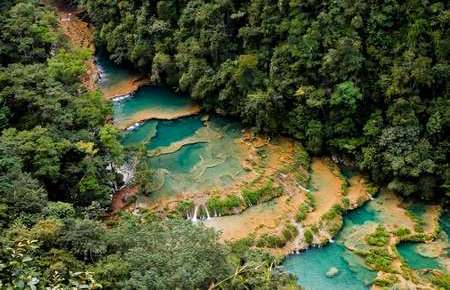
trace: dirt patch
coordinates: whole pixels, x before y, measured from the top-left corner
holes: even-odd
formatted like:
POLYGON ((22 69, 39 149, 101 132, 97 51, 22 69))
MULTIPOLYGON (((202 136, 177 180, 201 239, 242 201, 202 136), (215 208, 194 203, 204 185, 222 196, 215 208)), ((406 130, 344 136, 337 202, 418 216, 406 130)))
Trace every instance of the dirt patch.
POLYGON ((394 231, 399 228, 406 228, 413 232, 414 232, 415 224, 408 213, 401 199, 396 195, 391 192, 384 191, 373 201, 371 205, 379 214, 384 226, 390 231, 394 231))
MULTIPOLYGON (((93 28, 86 22, 85 22, 78 17, 78 11, 70 7, 62 5, 58 5, 56 10, 58 18, 58 23, 65 36, 67 37, 74 47, 88 49, 94 53, 95 51, 94 43, 92 34, 93 28)), ((93 58, 86 61, 86 73, 82 76, 81 81, 88 90, 97 90, 98 70, 93 58)))
POLYGON ((135 92, 141 87, 150 84, 150 80, 147 78, 137 74, 135 75, 131 75, 126 79, 118 82, 107 87, 101 88, 104 97, 110 100, 116 97, 121 96, 127 95, 131 94, 135 92))
POLYGON ((367 185, 365 179, 360 175, 355 175, 349 179, 349 183, 350 185, 347 191, 347 192, 346 196, 349 198, 351 205, 352 208, 356 207, 361 204, 362 204, 362 201, 367 201, 370 197, 369 193, 367 189, 367 185))
POLYGON ((304 195, 299 192, 291 196, 284 196, 277 198, 272 201, 252 207, 241 214, 237 215, 213 218, 203 222, 207 227, 211 227, 222 233, 221 234, 221 240, 225 241, 236 240, 247 237, 250 234, 260 235, 266 233, 279 233, 280 227, 291 221, 299 203, 300 203, 305 199, 304 195))
POLYGON ((436 232, 436 231, 439 227, 439 217, 441 213, 441 207, 438 205, 428 205, 423 216, 424 225, 423 228, 425 234, 430 235, 431 235, 436 232))
POLYGON ((448 243, 442 240, 438 240, 428 243, 424 243, 417 246, 417 252, 421 255, 425 257, 434 258, 436 258, 440 256, 444 256, 446 253, 447 248, 449 247, 448 243))
POLYGON ((342 184, 342 180, 337 176, 333 172, 327 164, 327 162, 323 159, 314 158, 311 165, 312 173, 312 184, 314 188, 313 195, 317 205, 315 210, 309 213, 304 223, 306 225, 311 225, 317 223, 323 215, 327 212, 336 204, 340 203, 343 197, 341 189, 342 184))
POLYGON ((139 190, 135 187, 125 187, 114 194, 112 199, 111 206, 112 213, 115 213, 129 205, 131 199, 134 199, 138 191, 139 190))

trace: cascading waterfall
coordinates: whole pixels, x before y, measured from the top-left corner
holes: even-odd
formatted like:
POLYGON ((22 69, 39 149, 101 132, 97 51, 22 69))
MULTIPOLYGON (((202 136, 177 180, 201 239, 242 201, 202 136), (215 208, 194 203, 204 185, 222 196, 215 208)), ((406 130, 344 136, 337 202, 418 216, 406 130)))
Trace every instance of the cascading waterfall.
POLYGON ((143 122, 137 122, 135 123, 129 127, 125 129, 127 130, 125 131, 132 131, 138 128, 142 123, 143 122))
POLYGON ((194 211, 192 216, 191 218, 189 214, 187 214, 187 218, 191 220, 192 222, 196 222, 200 219, 201 220, 205 220, 203 219, 210 220, 211 218, 211 216, 208 209, 206 205, 195 205, 194 211), (206 213, 206 218, 201 214, 198 218, 198 212, 201 207, 203 208, 205 213, 206 213))
POLYGON ((207 220, 210 220, 211 218, 210 213, 209 215, 208 207, 206 206, 204 206, 206 214, 207 214, 207 220))
POLYGON ((123 95, 119 95, 113 98, 112 101, 115 102, 119 102, 130 98, 134 95, 132 94, 125 94, 123 95))
POLYGON ((128 162, 124 164, 117 169, 116 172, 121 174, 123 176, 123 180, 124 184, 121 188, 122 188, 130 183, 134 176, 134 166, 133 162, 130 163, 128 162))
POLYGON ((196 205, 194 211, 193 216, 191 220, 193 221, 191 222, 197 222, 197 215, 199 207, 200 206, 196 205))

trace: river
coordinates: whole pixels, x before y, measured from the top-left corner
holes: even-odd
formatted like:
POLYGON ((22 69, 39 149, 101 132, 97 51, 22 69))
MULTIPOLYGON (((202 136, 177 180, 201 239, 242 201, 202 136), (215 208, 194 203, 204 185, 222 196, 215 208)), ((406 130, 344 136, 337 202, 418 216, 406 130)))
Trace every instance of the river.
MULTIPOLYGON (((134 94, 113 102, 114 123, 123 130, 123 146, 130 148, 143 144, 151 156, 151 168, 155 170, 159 185, 152 194, 153 199, 186 192, 200 192, 229 185, 246 174, 242 164, 243 152, 239 143, 242 128, 239 124, 215 115, 210 116, 200 112, 187 96, 177 94, 165 88, 144 86, 137 90, 134 94)), ((348 249, 348 238, 362 229, 373 229, 375 225, 382 223, 393 224, 402 217, 391 214, 381 206, 374 206, 380 199, 376 199, 347 214, 344 219, 344 224, 335 240, 321 248, 313 248, 299 254, 289 255, 284 261, 282 265, 285 270, 296 275, 299 283, 308 290, 341 289, 368 289, 378 273, 365 266, 363 259, 348 249), (334 267, 337 273, 326 275, 334 267)), ((422 269, 427 268, 444 269, 442 258, 437 259, 423 256, 417 252, 418 244, 402 243, 398 246, 399 253, 405 262, 414 269, 422 269)), ((105 91, 135 76, 129 71, 119 68, 102 58, 97 58, 101 73, 100 87, 105 91)), ((441 218, 441 226, 448 231, 448 214, 441 218)))

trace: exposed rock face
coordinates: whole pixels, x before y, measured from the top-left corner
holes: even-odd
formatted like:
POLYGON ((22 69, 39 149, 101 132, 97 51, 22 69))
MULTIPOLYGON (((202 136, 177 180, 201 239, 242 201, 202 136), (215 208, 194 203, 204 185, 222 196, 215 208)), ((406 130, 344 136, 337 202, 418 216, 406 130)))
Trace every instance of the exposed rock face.
POLYGON ((339 269, 335 267, 331 267, 326 273, 326 276, 330 278, 334 277, 339 274, 339 269))

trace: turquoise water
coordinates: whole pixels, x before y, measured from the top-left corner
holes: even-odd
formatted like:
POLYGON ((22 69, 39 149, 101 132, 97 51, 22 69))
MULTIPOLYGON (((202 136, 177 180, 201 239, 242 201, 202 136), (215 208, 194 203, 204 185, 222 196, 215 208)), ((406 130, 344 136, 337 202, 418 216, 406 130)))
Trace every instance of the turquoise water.
POLYGON ((361 225, 367 222, 378 222, 379 218, 376 212, 370 205, 370 203, 366 203, 365 205, 360 208, 356 210, 354 210, 346 214, 344 221, 345 224, 357 225, 361 225))
POLYGON ((369 203, 345 215, 343 228, 338 235, 335 243, 330 243, 323 247, 310 249, 300 254, 287 257, 283 263, 283 267, 289 272, 295 274, 300 285, 307 290, 329 290, 368 289, 370 284, 376 276, 376 273, 364 267, 364 263, 361 258, 346 249, 343 243, 346 233, 350 231, 353 227, 362 225, 368 223, 379 221, 377 213, 370 207, 369 203), (334 277, 327 277, 326 273, 332 267, 337 267, 340 273, 334 277))
POLYGON ((363 275, 367 275, 365 268, 355 266, 351 266, 346 259, 346 255, 353 256, 342 245, 335 243, 319 249, 310 249, 298 255, 287 257, 283 264, 283 266, 287 271, 296 275, 299 283, 303 287, 307 290, 345 290, 352 289, 356 290, 363 289, 368 289, 367 285, 370 281, 364 281, 363 275), (339 271, 336 277, 328 278, 325 273, 332 267, 336 267, 339 271))
POLYGON ((426 211, 426 209, 425 204, 424 204, 420 202, 414 202, 407 207, 408 211, 414 216, 419 219, 422 219, 426 211))
POLYGON ((417 247, 421 244, 419 243, 405 242, 397 245, 397 249, 400 255, 405 261, 408 266, 413 269, 439 269, 440 265, 436 259, 425 257, 419 254, 417 247))
POLYGON ((160 147, 168 146, 173 143, 184 139, 191 136, 199 129, 204 126, 199 116, 195 116, 193 117, 188 117, 175 120, 159 122, 157 126, 157 133, 148 145, 147 148, 150 149, 154 149, 160 147))
MULTIPOLYGON (((358 256, 347 250, 343 244, 347 235, 354 229, 359 229, 366 224, 373 223, 382 223, 381 218, 378 214, 371 206, 369 202, 362 207, 347 214, 344 218, 344 226, 336 238, 336 243, 327 245, 322 248, 315 248, 294 256, 290 256, 284 261, 283 266, 287 271, 297 275, 298 283, 308 290, 349 289, 368 289, 369 284, 376 277, 376 273, 364 267, 364 263, 358 256), (332 267, 337 267, 341 272, 336 276, 332 278, 327 277, 326 272, 332 267)), ((417 247, 421 244, 419 243, 412 243, 406 242, 398 245, 397 248, 400 255, 411 269, 444 269, 437 259, 421 256, 417 247)), ((416 205, 412 205, 408 208, 412 213, 418 217, 422 217, 425 212, 425 207, 422 203, 416 205)), ((447 239, 450 228, 450 221, 448 212, 441 216, 440 223, 441 228, 447 233, 447 239)), ((354 241, 357 245, 359 241, 354 241)))
POLYGON ((157 131, 158 121, 147 121, 136 129, 131 132, 124 132, 122 140, 122 144, 127 147, 137 145, 142 143, 145 144, 149 143, 152 138, 154 138, 157 133, 157 131))
POLYGON ((101 74, 100 79, 100 87, 104 88, 108 87, 125 80, 130 78, 132 74, 128 69, 123 68, 116 65, 105 56, 100 55, 95 58, 96 63, 99 68, 100 74, 101 74))
POLYGON ((157 136, 146 146, 149 148, 159 148, 163 149, 173 143, 188 137, 202 129, 207 131, 211 136, 205 134, 200 143, 190 144, 185 145, 175 152, 154 157, 151 161, 151 167, 159 172, 158 176, 164 179, 159 183, 164 185, 153 193, 153 197, 159 197, 163 195, 169 195, 182 192, 199 192, 214 189, 212 188, 228 185, 245 172, 240 165, 239 157, 241 153, 235 141, 239 134, 239 127, 234 124, 226 123, 222 119, 212 118, 209 122, 207 127, 201 121, 199 117, 191 117, 177 120, 178 121, 186 121, 186 123, 170 122, 163 121, 158 124, 165 124, 158 127, 158 133, 160 129, 163 134, 157 136), (180 130, 184 126, 188 126, 187 130, 180 130), (193 128, 199 128, 194 133, 193 128), (190 135, 186 132, 193 133, 190 135), (154 141, 156 145, 152 145, 154 141))
MULTIPOLYGON (((397 249, 400 255, 404 260, 409 267, 413 269, 443 269, 443 267, 438 261, 438 259, 434 258, 427 257, 420 255, 418 247, 423 244, 420 243, 407 242, 398 244, 397 249)), ((450 224, 450 216, 448 211, 442 214, 439 221, 440 228, 442 229, 445 234, 440 239, 447 239, 449 242, 450 224)), ((422 217, 425 212, 425 207, 422 203, 417 205, 411 206, 408 209, 412 211, 414 215, 422 217)), ((447 251, 447 256, 449 253, 449 248, 447 251)))
POLYGON ((114 102, 113 111, 114 109, 114 120, 117 121, 125 120, 143 111, 150 110, 155 110, 163 112, 173 112, 177 110, 182 109, 191 105, 190 100, 186 97, 176 95, 167 89, 155 87, 143 87, 137 91, 133 97, 119 102, 114 102))
POLYGON ((155 157, 151 159, 151 167, 154 169, 162 168, 168 170, 171 174, 178 173, 189 173, 200 160, 200 155, 201 151, 205 149, 205 144, 201 143, 197 143, 183 146, 180 150, 170 154, 165 154, 155 157))
MULTIPOLYGON (((240 134, 240 125, 218 117, 212 117, 207 123, 203 121, 201 115, 170 120, 148 121, 132 131, 123 132, 123 144, 130 147, 144 144, 151 154, 159 154, 173 144, 195 136, 195 142, 191 141, 171 152, 152 157, 150 164, 156 173, 158 188, 155 189, 152 196, 157 197, 185 192, 200 192, 229 184, 244 172, 240 164, 239 158, 241 153, 236 141, 240 134)), ((144 110, 153 109, 177 110, 191 104, 186 97, 178 96, 165 89, 145 87, 139 90, 134 97, 116 103, 114 107, 114 120, 126 119, 144 110)))
MULTIPOLYGON (((244 172, 240 164, 240 149, 236 141, 240 136, 240 125, 214 116, 207 122, 202 121, 202 115, 190 117, 185 117, 174 120, 151 120, 144 122, 134 130, 122 132, 122 142, 125 147, 131 148, 143 144, 153 156, 150 161, 150 165, 155 172, 157 187, 151 196, 156 197, 184 192, 196 192, 210 190, 217 186, 228 185, 244 172), (176 142, 181 145, 175 148, 169 147, 176 142)), ((113 103, 113 113, 114 123, 123 126, 128 126, 150 113, 170 113, 182 111, 192 106, 191 100, 186 96, 180 96, 165 88, 145 86, 139 89, 134 95, 129 98, 113 103)), ((97 62, 102 72, 101 86, 106 89, 124 80, 129 79, 132 75, 128 70, 119 68, 103 57, 98 57, 97 62)))

